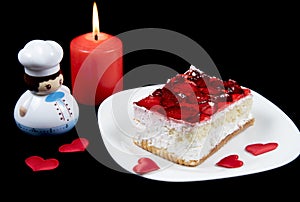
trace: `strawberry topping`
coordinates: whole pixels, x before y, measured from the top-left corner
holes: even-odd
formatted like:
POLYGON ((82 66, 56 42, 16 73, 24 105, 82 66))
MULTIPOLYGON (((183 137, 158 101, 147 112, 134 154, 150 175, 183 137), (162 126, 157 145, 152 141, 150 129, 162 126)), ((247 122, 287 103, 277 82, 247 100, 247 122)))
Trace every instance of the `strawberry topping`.
POLYGON ((207 120, 214 114, 234 102, 250 94, 251 93, 250 89, 242 87, 235 81, 231 79, 224 81, 215 77, 209 76, 203 72, 198 71, 194 69, 190 69, 186 73, 177 75, 170 79, 161 89, 157 89, 150 95, 134 103, 135 104, 153 111, 160 112, 170 118, 181 120, 192 123, 207 120))

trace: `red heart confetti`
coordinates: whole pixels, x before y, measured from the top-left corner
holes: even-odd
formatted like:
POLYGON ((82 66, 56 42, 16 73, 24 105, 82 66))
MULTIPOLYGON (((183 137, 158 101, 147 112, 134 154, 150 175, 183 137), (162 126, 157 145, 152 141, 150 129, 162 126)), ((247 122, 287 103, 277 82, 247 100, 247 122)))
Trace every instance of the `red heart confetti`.
POLYGON ((149 158, 143 157, 138 160, 138 164, 137 164, 133 167, 133 171, 139 174, 143 174, 156 170, 160 169, 160 168, 154 161, 149 158))
POLYGON ((243 161, 239 160, 238 161, 239 156, 235 154, 231 155, 230 155, 226 157, 225 157, 215 164, 218 166, 229 168, 234 168, 241 167, 243 165, 243 161))
POLYGON ((85 151, 85 150, 89 144, 89 141, 85 138, 78 138, 74 140, 69 144, 65 144, 59 147, 59 152, 78 152, 85 151))
POLYGON ((31 156, 25 159, 25 163, 34 171, 52 170, 58 167, 59 163, 59 161, 57 159, 53 158, 45 159, 39 156, 31 156))
POLYGON ((264 144, 262 143, 258 143, 247 145, 245 148, 245 150, 256 156, 273 150, 277 148, 278 147, 278 143, 272 142, 264 144))

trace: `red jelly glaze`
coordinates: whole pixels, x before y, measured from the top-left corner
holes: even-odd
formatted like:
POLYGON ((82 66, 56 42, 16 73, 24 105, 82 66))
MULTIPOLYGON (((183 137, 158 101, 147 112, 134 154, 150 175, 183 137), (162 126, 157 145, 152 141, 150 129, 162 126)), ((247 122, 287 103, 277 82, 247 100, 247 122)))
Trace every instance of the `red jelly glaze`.
POLYGON ((167 116, 167 117, 192 123, 207 120, 214 114, 234 102, 250 94, 251 93, 250 89, 242 87, 235 81, 231 79, 224 81, 216 77, 209 76, 203 72, 198 71, 194 69, 190 69, 186 73, 177 75, 169 80, 161 89, 157 89, 150 95, 134 103, 137 105, 146 108, 149 110, 158 112, 167 116))

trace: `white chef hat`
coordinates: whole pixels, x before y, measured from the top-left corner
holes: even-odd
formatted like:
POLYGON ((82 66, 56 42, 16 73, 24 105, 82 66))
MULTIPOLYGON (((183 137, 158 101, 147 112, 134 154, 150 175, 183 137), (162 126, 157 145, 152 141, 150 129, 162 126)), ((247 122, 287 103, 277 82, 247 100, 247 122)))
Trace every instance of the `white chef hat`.
POLYGON ((31 76, 40 77, 47 76, 55 73, 60 70, 60 63, 63 57, 63 50, 61 46, 57 42, 49 40, 32 40, 25 45, 24 48, 19 51, 18 55, 18 59, 20 63, 24 66, 25 73, 31 76))

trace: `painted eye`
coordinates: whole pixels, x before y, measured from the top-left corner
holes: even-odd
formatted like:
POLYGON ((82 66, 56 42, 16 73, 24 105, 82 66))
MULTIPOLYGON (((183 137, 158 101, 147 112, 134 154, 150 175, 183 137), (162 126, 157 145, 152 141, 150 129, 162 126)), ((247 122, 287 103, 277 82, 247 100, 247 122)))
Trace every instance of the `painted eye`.
POLYGON ((49 84, 48 84, 44 87, 48 90, 51 89, 51 85, 49 84))
POLYGON ((63 81, 61 78, 59 81, 60 86, 61 84, 62 86, 63 81))

